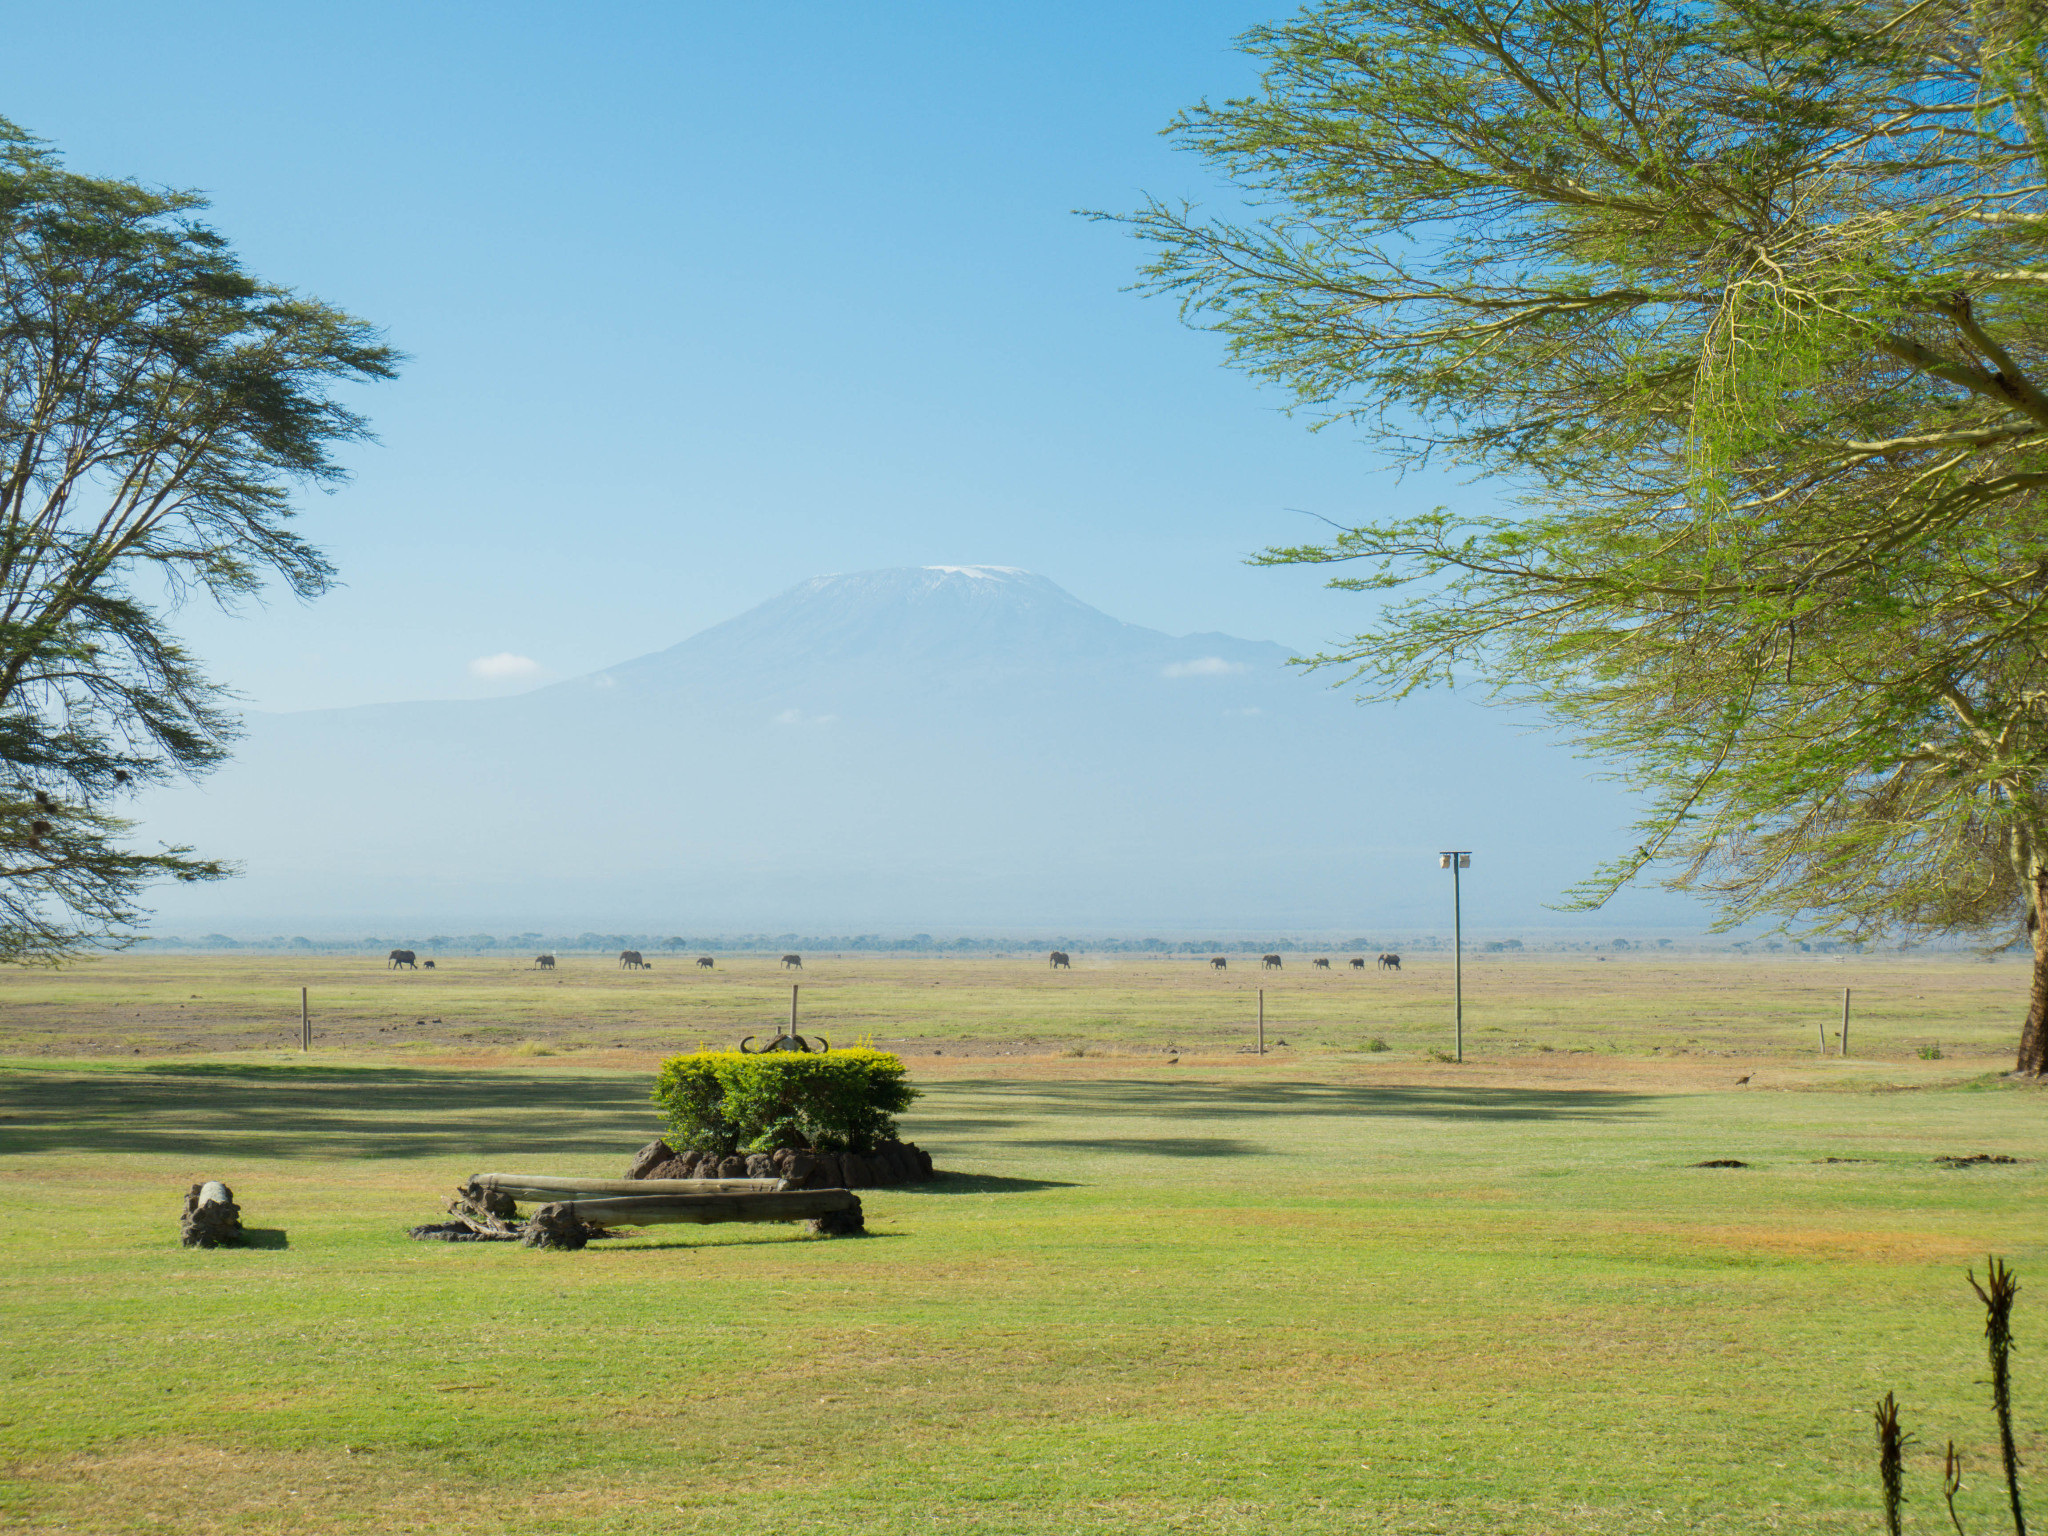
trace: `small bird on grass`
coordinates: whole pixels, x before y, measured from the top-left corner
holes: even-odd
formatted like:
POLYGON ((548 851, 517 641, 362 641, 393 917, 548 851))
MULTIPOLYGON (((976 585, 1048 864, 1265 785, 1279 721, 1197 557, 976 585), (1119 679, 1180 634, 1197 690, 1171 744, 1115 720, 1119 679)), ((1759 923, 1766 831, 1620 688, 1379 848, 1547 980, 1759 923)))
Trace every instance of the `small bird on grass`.
POLYGON ((1751 1080, 1752 1075, 1746 1075, 1735 1082, 1737 1086, 1748 1084, 1751 1080))

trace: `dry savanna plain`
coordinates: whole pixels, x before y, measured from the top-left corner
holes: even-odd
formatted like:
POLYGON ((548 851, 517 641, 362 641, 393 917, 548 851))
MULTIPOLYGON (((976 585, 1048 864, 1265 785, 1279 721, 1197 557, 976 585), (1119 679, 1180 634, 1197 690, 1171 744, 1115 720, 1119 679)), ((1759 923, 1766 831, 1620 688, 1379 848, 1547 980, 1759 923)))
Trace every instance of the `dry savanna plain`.
POLYGON ((1937 1486, 1941 1445, 1953 1436, 1967 1465, 1958 1508, 1970 1533, 2004 1530, 1978 1308, 1964 1275, 1995 1252, 2020 1270, 2017 1418, 2029 1467, 2048 1462, 2048 1091, 2004 1079, 2026 988, 2022 966, 1952 957, 1483 957, 1466 966, 1466 1062, 1452 1063, 1448 959, 1410 956, 1403 972, 1257 968, 1077 954, 1071 973, 1028 960, 805 955, 801 1028, 901 1051, 922 1094, 902 1126, 945 1170, 931 1185, 864 1192, 869 1236, 830 1240, 781 1226, 662 1227, 572 1253, 409 1241, 460 1179, 479 1170, 612 1175, 660 1128, 646 1093, 664 1054, 774 1031, 793 977, 758 955, 621 972, 608 957, 566 956, 552 975, 503 957, 441 955, 433 972, 388 972, 374 956, 123 957, 0 978, 1 1529, 86 1532, 869 1533, 1878 1532, 1870 1404, 1896 1390, 1910 1431, 1908 1530, 1949 1529, 1937 1486), (214 1176, 233 1185, 254 1241, 245 1249, 181 1250, 175 1220, 187 1184, 214 1176), (1848 1057, 1830 1048, 1846 986, 1853 993, 1848 1057), (1263 984, 1270 1052, 1247 1055, 1263 984), (299 1050, 299 988, 308 988, 315 1043, 299 1050))

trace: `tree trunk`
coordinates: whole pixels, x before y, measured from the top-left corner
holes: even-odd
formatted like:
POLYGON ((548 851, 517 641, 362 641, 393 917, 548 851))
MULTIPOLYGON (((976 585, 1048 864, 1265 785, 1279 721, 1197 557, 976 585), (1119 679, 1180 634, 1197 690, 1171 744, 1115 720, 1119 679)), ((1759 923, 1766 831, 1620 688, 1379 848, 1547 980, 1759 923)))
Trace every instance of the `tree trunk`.
POLYGON ((2029 1006, 2018 1051, 2016 1072, 2037 1077, 2048 1075, 2048 923, 2044 923, 2044 909, 2048 909, 2048 865, 2037 855, 2029 859, 2027 872, 2028 904, 2027 927, 2033 961, 2029 1006))
POLYGON ((181 1244, 186 1247, 211 1248, 242 1243, 243 1229, 239 1219, 239 1206, 234 1202, 232 1191, 221 1181, 209 1181, 191 1186, 181 1220, 181 1244))

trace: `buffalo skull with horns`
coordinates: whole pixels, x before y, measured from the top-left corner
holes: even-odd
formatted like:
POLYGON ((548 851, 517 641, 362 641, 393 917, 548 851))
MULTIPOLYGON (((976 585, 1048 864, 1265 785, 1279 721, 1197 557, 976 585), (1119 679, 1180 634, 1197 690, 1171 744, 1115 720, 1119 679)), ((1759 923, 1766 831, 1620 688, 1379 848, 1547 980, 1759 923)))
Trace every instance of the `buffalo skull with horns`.
POLYGON ((829 1042, 823 1035, 816 1037, 818 1043, 815 1047, 803 1037, 796 1034, 779 1034, 757 1050, 749 1050, 749 1042, 756 1037, 752 1036, 745 1037, 739 1044, 739 1050, 746 1054, 762 1054, 779 1051, 788 1051, 823 1054, 829 1052, 829 1042))

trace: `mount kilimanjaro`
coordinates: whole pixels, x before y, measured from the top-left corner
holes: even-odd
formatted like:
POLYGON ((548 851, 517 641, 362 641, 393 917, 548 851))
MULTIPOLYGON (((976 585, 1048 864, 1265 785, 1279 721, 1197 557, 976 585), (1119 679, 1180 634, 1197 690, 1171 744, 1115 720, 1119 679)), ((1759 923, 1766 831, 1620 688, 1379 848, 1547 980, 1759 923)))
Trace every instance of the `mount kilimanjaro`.
MULTIPOLYGON (((1467 921, 1488 930, 1559 921, 1541 906, 1620 843, 1628 812, 1570 754, 1499 714, 1449 695, 1367 710, 1289 663, 1286 647, 1216 634, 1170 635, 1117 621, 1042 577, 1011 568, 935 566, 820 577, 661 652, 514 697, 252 716, 236 760, 202 787, 157 793, 141 809, 145 832, 243 862, 241 881, 162 893, 159 924, 341 934, 357 929, 626 925, 638 931, 1045 929, 1063 932, 1442 931, 1449 919, 1438 848, 1478 849, 1467 891, 1467 921)), ((1652 896, 1607 920, 1694 921, 1693 910, 1652 896)))

